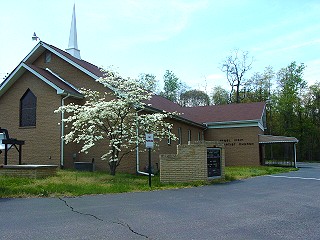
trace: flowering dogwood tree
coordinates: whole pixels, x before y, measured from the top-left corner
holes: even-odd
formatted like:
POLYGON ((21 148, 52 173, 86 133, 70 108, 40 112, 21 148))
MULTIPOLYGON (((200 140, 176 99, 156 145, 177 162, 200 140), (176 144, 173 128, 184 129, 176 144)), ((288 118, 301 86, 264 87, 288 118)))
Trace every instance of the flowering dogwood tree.
POLYGON ((95 143, 103 141, 105 148, 104 154, 100 157, 104 160, 109 160, 110 171, 111 175, 115 175, 116 169, 125 155, 135 150, 138 145, 144 143, 146 133, 153 133, 160 141, 165 138, 177 139, 175 135, 170 132, 172 125, 164 120, 171 117, 176 113, 156 112, 158 113, 148 111, 147 101, 152 97, 152 93, 146 90, 133 79, 125 79, 121 77, 117 73, 110 71, 104 71, 104 77, 96 80, 104 86, 105 91, 81 90, 86 102, 82 105, 73 103, 60 107, 56 112, 64 112, 69 116, 62 120, 70 125, 70 131, 64 136, 66 143, 74 142, 83 144, 81 152, 88 153, 89 149, 95 145, 95 143))

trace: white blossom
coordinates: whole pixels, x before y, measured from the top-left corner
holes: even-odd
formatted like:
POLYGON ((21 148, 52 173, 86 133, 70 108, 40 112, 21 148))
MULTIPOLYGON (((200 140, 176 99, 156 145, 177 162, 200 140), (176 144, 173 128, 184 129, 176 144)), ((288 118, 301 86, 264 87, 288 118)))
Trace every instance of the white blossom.
POLYGON ((74 142, 82 144, 81 152, 88 153, 89 149, 94 146, 96 142, 101 141, 105 142, 106 149, 101 157, 104 160, 109 159, 109 165, 114 167, 114 171, 124 156, 134 150, 138 144, 144 143, 145 139, 145 133, 152 133, 160 140, 170 137, 172 140, 176 140, 176 136, 167 130, 172 128, 172 124, 164 121, 177 113, 168 113, 163 111, 162 113, 147 113, 147 111, 141 111, 147 107, 146 103, 151 97, 151 92, 144 90, 134 79, 125 79, 119 76, 116 72, 108 71, 104 71, 104 77, 97 80, 97 82, 101 83, 105 88, 100 92, 87 89, 80 90, 84 96, 85 102, 83 105, 71 103, 61 107, 54 112, 65 112, 66 118, 62 120, 70 125, 69 132, 64 136, 66 143, 74 142))

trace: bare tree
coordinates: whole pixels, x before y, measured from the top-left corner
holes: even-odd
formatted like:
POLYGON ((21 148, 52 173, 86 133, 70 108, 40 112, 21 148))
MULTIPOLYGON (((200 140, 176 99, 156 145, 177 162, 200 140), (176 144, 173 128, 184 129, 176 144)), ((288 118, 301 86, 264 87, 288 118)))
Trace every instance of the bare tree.
POLYGON ((226 76, 229 83, 231 87, 230 96, 229 94, 230 100, 230 102, 234 102, 233 99, 234 93, 235 95, 235 102, 240 104, 241 100, 240 93, 240 89, 242 82, 243 82, 245 73, 249 71, 251 67, 253 60, 251 57, 250 60, 248 55, 249 55, 247 51, 243 51, 239 52, 239 50, 235 50, 230 54, 232 55, 228 56, 222 64, 220 68, 222 72, 226 73, 226 76))

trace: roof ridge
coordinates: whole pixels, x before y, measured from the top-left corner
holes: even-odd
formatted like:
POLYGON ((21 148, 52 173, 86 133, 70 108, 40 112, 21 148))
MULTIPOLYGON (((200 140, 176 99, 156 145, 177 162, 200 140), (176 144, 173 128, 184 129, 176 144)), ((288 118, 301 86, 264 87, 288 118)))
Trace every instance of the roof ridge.
POLYGON ((213 105, 199 106, 195 106, 189 107, 187 106, 182 108, 190 109, 195 108, 215 107, 222 107, 229 106, 244 105, 253 104, 264 103, 264 104, 267 102, 263 101, 258 101, 260 102, 254 102, 238 103, 223 104, 213 105))
POLYGON ((53 45, 47 44, 46 43, 47 47, 48 47, 55 51, 62 56, 67 59, 69 60, 67 61, 73 62, 74 66, 75 66, 81 70, 81 67, 85 73, 85 71, 89 72, 87 74, 91 76, 92 78, 96 79, 103 76, 103 73, 101 72, 101 68, 89 62, 82 59, 79 59, 71 55, 67 52, 53 45))
POLYGON ((61 51, 66 54, 71 58, 73 58, 72 60, 74 59, 78 61, 81 61, 87 64, 89 64, 100 69, 101 68, 96 65, 83 59, 79 59, 73 56, 69 53, 68 52, 53 45, 45 43, 49 46, 52 47, 61 51))

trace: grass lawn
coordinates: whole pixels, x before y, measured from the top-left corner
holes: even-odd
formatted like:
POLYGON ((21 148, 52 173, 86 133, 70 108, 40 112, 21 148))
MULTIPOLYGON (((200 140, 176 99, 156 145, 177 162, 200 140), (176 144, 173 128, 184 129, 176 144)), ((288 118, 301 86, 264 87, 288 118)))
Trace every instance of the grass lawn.
MULTIPOLYGON (((200 181, 189 183, 166 184, 160 183, 160 177, 158 176, 152 177, 152 187, 150 188, 148 184, 148 177, 117 173, 115 177, 103 172, 80 172, 68 170, 59 170, 56 176, 42 179, 15 178, 11 177, 0 176, 0 198, 11 197, 46 197, 69 196, 77 196, 94 194, 118 193, 170 189, 200 186, 217 183, 221 183, 221 180, 217 180, 212 182, 200 181)), ((269 167, 226 167, 226 181, 233 181, 251 177, 279 173, 297 170, 293 168, 269 167)))
POLYGON ((292 171, 296 171, 299 169, 297 168, 279 167, 261 166, 259 167, 226 167, 226 174, 225 180, 227 181, 231 181, 244 179, 252 177, 282 173, 292 171))

